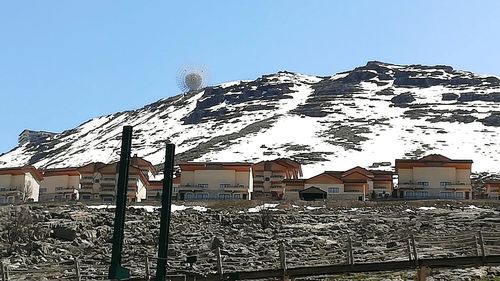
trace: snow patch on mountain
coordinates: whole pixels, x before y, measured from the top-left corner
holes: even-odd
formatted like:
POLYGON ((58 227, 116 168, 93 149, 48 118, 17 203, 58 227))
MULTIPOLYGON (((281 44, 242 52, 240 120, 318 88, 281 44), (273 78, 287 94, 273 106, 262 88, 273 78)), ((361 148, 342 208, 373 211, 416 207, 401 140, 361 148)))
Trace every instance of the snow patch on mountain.
POLYGON ((118 160, 122 125, 134 125, 133 153, 145 158, 155 164, 163 163, 165 141, 176 144, 177 161, 258 161, 287 156, 302 163, 305 176, 310 176, 326 170, 343 170, 354 166, 375 167, 390 169, 390 166, 373 164, 383 162, 394 163, 394 159, 416 157, 431 153, 439 153, 456 159, 473 159, 473 171, 495 171, 498 166, 500 147, 500 79, 494 76, 477 75, 470 72, 453 70, 450 66, 397 65, 378 62, 370 62, 365 66, 327 77, 320 77, 287 72, 265 75, 255 80, 235 81, 163 99, 139 109, 94 118, 73 129, 68 130, 42 143, 28 143, 0 156, 0 167, 32 165, 51 168, 83 165, 94 161, 109 162, 118 160))

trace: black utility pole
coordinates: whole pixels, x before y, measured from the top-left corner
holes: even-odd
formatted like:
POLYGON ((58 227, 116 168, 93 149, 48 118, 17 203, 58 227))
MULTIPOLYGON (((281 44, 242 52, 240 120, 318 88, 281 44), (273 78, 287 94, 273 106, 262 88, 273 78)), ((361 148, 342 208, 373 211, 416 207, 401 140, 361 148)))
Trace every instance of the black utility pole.
POLYGON ((121 266, 121 257, 123 246, 124 230, 126 203, 126 197, 128 185, 128 178, 131 149, 132 135, 132 126, 124 126, 123 129, 121 150, 119 166, 119 174, 117 186, 115 215, 114 222, 113 241, 111 265, 109 269, 109 279, 116 280, 126 279, 130 277, 130 271, 127 269, 121 266))
POLYGON ((167 262, 168 244, 171 209, 172 186, 175 149, 175 145, 167 143, 166 148, 164 167, 164 175, 162 195, 162 203, 161 214, 159 243, 157 264, 156 277, 155 281, 164 281, 167 274, 166 266, 167 262))

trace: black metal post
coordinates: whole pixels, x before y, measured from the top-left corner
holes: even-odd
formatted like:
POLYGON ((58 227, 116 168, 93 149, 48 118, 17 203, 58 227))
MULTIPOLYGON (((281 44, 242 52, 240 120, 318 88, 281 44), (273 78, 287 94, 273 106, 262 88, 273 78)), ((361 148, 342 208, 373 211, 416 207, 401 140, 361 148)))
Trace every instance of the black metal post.
POLYGON ((108 275, 109 279, 125 279, 130 277, 130 271, 127 269, 121 266, 121 257, 123 246, 126 202, 126 198, 128 183, 129 166, 130 160, 132 136, 132 126, 124 126, 123 129, 121 150, 119 166, 119 173, 117 186, 115 215, 113 236, 112 257, 108 275))
POLYGON ((160 232, 158 254, 156 274, 156 281, 164 281, 166 277, 167 270, 166 270, 168 247, 169 228, 170 224, 171 206, 173 171, 175 151, 175 145, 167 143, 166 148, 164 168, 164 175, 162 197, 162 202, 160 226, 160 232))

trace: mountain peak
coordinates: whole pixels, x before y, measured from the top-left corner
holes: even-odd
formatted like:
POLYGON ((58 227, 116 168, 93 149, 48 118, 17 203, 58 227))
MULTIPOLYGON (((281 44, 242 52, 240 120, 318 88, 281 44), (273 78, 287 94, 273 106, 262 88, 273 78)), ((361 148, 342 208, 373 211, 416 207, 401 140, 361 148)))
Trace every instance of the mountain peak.
POLYGON ((246 161, 255 162, 277 158, 290 158, 302 163, 306 175, 328 170, 343 170, 358 166, 368 167, 374 163, 393 162, 396 158, 421 156, 435 152, 453 158, 474 160, 474 168, 479 171, 487 171, 498 165, 498 160, 491 156, 500 153, 500 146, 496 140, 500 137, 500 115, 498 111, 500 100, 500 79, 454 70, 451 66, 400 65, 370 60, 366 65, 328 77, 321 77, 285 71, 264 75, 254 80, 236 81, 208 87, 202 90, 160 100, 136 110, 127 111, 94 118, 49 140, 22 145, 0 156, 0 167, 30 165, 41 167, 79 166, 91 162, 109 162, 117 160, 120 147, 121 128, 125 123, 134 127, 133 153, 145 158, 154 164, 163 163, 164 142, 168 140, 176 145, 177 161, 246 161))

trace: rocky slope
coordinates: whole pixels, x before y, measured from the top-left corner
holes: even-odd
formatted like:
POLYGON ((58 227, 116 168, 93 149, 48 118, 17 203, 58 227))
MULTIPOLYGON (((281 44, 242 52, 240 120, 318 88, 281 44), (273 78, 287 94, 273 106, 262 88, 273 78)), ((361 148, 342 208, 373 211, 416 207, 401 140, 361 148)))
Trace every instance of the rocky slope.
MULTIPOLYGON (((420 258, 463 256, 477 255, 477 248, 474 234, 481 229, 487 243, 486 248, 487 254, 499 253, 498 236, 500 232, 499 205, 494 202, 476 202, 472 206, 465 202, 449 201, 423 201, 417 202, 350 202, 343 206, 341 202, 316 202, 316 206, 284 203, 269 206, 270 211, 252 209, 241 202, 222 206, 209 206, 208 210, 190 208, 173 213, 169 251, 169 270, 205 274, 216 270, 214 247, 220 247, 226 272, 272 268, 279 266, 278 246, 281 241, 285 243, 288 267, 293 267, 305 265, 340 264, 345 262, 348 236, 352 239, 354 261, 358 263, 407 259, 406 241, 411 233, 415 234, 420 258), (184 263, 187 256, 198 256, 198 261, 191 267, 184 263)), ((79 258, 82 265, 82 273, 94 281, 107 274, 110 262, 114 209, 92 209, 82 205, 47 205, 0 207, 0 258, 12 269, 15 280, 53 280, 71 276, 74 272, 73 259, 79 258)), ((123 260, 126 267, 132 270, 133 276, 144 276, 144 259, 146 255, 150 256, 154 270, 159 231, 159 211, 129 208, 126 221, 123 260)), ((500 275, 499 268, 485 268, 475 269, 433 270, 434 280, 474 280, 487 274, 500 275)), ((392 273, 387 276, 369 280, 413 280, 414 272, 404 273, 392 273)), ((353 275, 340 277, 336 280, 366 280, 353 275)))
POLYGON ((373 61, 364 66, 331 76, 321 77, 284 72, 264 76, 252 81, 238 81, 205 88, 198 92, 193 92, 164 99, 139 109, 97 117, 73 129, 68 130, 45 142, 17 147, 0 157, 0 167, 30 164, 40 167, 78 166, 93 161, 109 162, 118 158, 121 129, 122 125, 134 125, 133 153, 146 158, 155 164, 162 163, 164 142, 169 141, 177 145, 177 160, 226 161, 257 161, 279 157, 290 157, 303 163, 306 176, 328 169, 332 170, 347 169, 355 165, 369 166, 376 162, 394 162, 395 158, 420 156, 429 153, 441 153, 452 158, 474 159, 473 171, 494 171, 499 161, 500 144, 498 140, 500 133, 500 78, 492 76, 482 76, 444 66, 396 65, 373 61))

